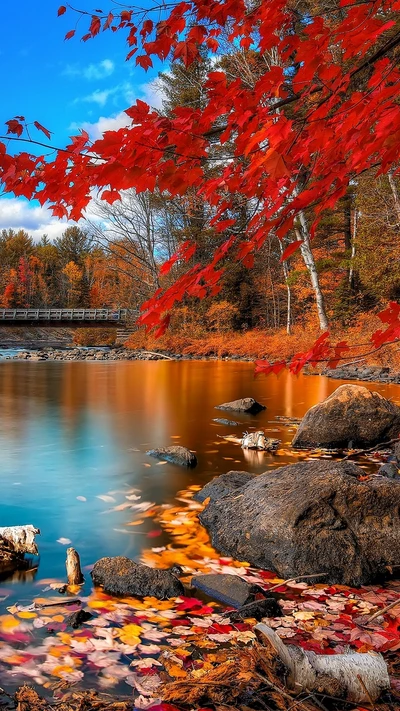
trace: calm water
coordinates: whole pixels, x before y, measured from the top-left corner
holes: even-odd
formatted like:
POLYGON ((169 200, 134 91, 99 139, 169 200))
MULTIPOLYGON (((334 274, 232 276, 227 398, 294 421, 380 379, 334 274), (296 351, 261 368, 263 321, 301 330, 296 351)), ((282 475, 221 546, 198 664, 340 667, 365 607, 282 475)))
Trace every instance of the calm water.
MULTIPOLYGON (((127 525, 132 519, 132 509, 113 510, 125 494, 137 489, 137 507, 172 502, 178 491, 192 484, 203 484, 216 474, 236 468, 259 472, 299 459, 289 448, 294 429, 277 420, 276 416, 301 417, 308 408, 330 394, 341 382, 320 377, 292 376, 286 373, 253 379, 253 364, 230 362, 204 362, 30 363, 5 361, 0 363, 0 469, 1 525, 33 524, 42 531, 38 539, 40 557, 37 569, 28 574, 9 577, 1 583, 9 596, 3 605, 10 605, 10 600, 29 601, 46 579, 63 579, 65 575, 65 552, 70 540, 80 553, 83 567, 89 566, 104 555, 126 555, 139 559, 143 548, 167 543, 166 534, 154 531, 154 523, 150 517, 134 528, 127 525), (245 452, 238 445, 219 439, 218 434, 240 434, 250 428, 264 428, 271 437, 282 439, 282 449, 276 454, 245 452), (196 451, 199 463, 196 469, 190 471, 146 457, 146 449, 174 443, 184 445, 196 451), (213 424, 214 417, 224 417, 225 413, 214 409, 217 404, 244 396, 254 396, 268 408, 257 416, 226 414, 240 424, 236 428, 213 424)), ((400 386, 366 385, 399 402, 400 386)))

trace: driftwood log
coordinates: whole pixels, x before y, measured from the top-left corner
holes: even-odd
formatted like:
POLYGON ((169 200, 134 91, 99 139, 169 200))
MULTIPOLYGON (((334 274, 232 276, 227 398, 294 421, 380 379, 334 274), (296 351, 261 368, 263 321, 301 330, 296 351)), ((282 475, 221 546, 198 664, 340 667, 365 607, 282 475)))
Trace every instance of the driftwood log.
POLYGON ((80 562, 80 558, 78 552, 72 547, 67 549, 66 567, 68 584, 69 585, 80 585, 84 582, 84 578, 81 569, 80 562))
POLYGON ((376 701, 383 691, 390 688, 390 683, 387 666, 381 654, 375 653, 354 653, 331 655, 318 655, 313 652, 291 645, 285 645, 277 634, 264 623, 260 623, 255 626, 255 630, 262 642, 268 644, 275 652, 287 670, 286 684, 288 689, 300 693, 306 691, 323 693, 357 703, 370 703, 376 701))
POLYGON ((24 554, 27 553, 38 555, 38 549, 35 540, 35 536, 41 532, 32 525, 26 525, 22 526, 0 527, 0 561, 8 561, 17 558, 23 558, 24 554))

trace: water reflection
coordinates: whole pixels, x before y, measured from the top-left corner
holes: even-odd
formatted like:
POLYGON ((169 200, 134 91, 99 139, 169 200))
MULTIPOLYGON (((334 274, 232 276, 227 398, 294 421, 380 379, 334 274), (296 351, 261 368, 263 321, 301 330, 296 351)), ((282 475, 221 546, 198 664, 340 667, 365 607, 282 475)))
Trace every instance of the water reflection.
MULTIPOLYGON (((129 527, 132 516, 130 509, 117 510, 101 497, 116 498, 115 492, 128 491, 134 487, 140 490, 141 502, 160 504, 172 501, 177 491, 195 483, 203 484, 216 474, 233 469, 260 472, 296 461, 304 455, 289 450, 294 428, 274 417, 301 417, 308 408, 328 396, 341 382, 319 377, 293 376, 287 373, 254 379, 252 363, 204 362, 32 363, 7 361, 0 363, 0 405, 2 414, 0 432, 0 493, 2 501, 2 525, 32 524, 41 529, 38 580, 65 576, 65 544, 59 541, 69 540, 80 552, 84 567, 103 555, 129 555, 137 558, 149 544, 152 522, 147 517, 141 526, 129 527), (199 463, 195 470, 187 471, 146 457, 146 449, 173 443, 185 445, 196 451, 199 463), (239 427, 226 427, 212 421, 219 414, 213 406, 244 396, 253 396, 268 408, 257 416, 234 414, 239 427), (251 428, 264 428, 268 436, 282 440, 282 447, 277 453, 255 452, 216 436, 223 434, 240 435, 251 428)), ((400 400, 400 386, 366 384, 396 401, 400 400)), ((34 574, 29 572, 24 593, 28 598, 34 574)), ((20 580, 12 579, 18 593, 20 580)))

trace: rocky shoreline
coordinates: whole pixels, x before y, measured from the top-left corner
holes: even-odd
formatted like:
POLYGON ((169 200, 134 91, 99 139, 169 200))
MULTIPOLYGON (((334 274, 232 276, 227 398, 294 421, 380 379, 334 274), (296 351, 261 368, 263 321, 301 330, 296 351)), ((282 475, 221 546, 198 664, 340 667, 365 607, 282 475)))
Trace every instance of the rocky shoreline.
POLYGON ((334 379, 355 380, 367 382, 392 383, 400 383, 400 372, 395 372, 391 370, 389 366, 370 366, 361 364, 359 365, 344 365, 335 369, 325 369, 320 374, 334 379))
POLYGON ((238 355, 220 358, 216 356, 201 356, 185 354, 161 353, 142 350, 132 350, 122 346, 109 348, 97 347, 90 348, 75 347, 62 349, 49 347, 45 348, 20 350, 17 354, 4 355, 4 360, 47 361, 109 361, 132 360, 208 360, 241 361, 252 362, 254 359, 238 355))
MULTIPOLYGON (((252 362, 254 358, 238 355, 225 356, 221 358, 215 355, 209 356, 199 356, 195 354, 182 354, 155 352, 142 350, 134 350, 121 346, 108 348, 96 347, 77 347, 65 348, 45 347, 37 349, 27 349, 21 350, 16 354, 4 355, 4 360, 22 360, 35 362, 40 361, 94 361, 149 360, 196 360, 213 361, 218 360, 252 362)), ((319 372, 307 367, 303 372, 307 375, 322 375, 333 379, 400 384, 400 372, 392 371, 389 366, 369 366, 361 363, 357 365, 343 365, 335 369, 325 369, 319 372)))

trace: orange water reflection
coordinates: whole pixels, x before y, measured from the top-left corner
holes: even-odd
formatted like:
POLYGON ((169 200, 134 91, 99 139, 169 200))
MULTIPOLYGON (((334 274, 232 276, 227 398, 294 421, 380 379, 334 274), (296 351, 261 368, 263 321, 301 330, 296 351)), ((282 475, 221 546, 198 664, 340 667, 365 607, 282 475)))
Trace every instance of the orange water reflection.
MULTIPOLYGON (((341 382, 321 377, 293 376, 286 372, 254 379, 252 363, 187 361, 183 362, 51 363, 8 362, 0 362, 0 494, 2 502, 2 525, 32 523, 41 529, 39 574, 42 578, 64 575, 65 546, 57 541, 68 539, 80 550, 83 565, 88 565, 102 555, 129 555, 139 558, 150 542, 148 536, 153 525, 148 517, 142 526, 130 527, 132 510, 116 510, 102 498, 117 489, 122 494, 110 495, 119 501, 126 488, 137 488, 142 501, 159 505, 173 502, 177 491, 205 483, 214 475, 234 468, 260 473, 306 457, 289 449, 295 428, 275 417, 301 417, 307 409, 329 395, 341 382), (146 457, 147 448, 180 443, 196 451, 199 465, 190 471, 146 457), (238 445, 220 438, 226 434, 240 435, 250 428, 265 429, 268 435, 282 440, 282 446, 277 453, 246 452, 238 445), (214 409, 217 404, 245 396, 253 396, 268 408, 256 416, 230 413, 228 417, 237 421, 237 427, 220 426, 212 420, 227 414, 214 409)), ((367 385, 399 403, 400 385, 367 385)), ((152 544, 169 542, 165 533, 152 544)))

